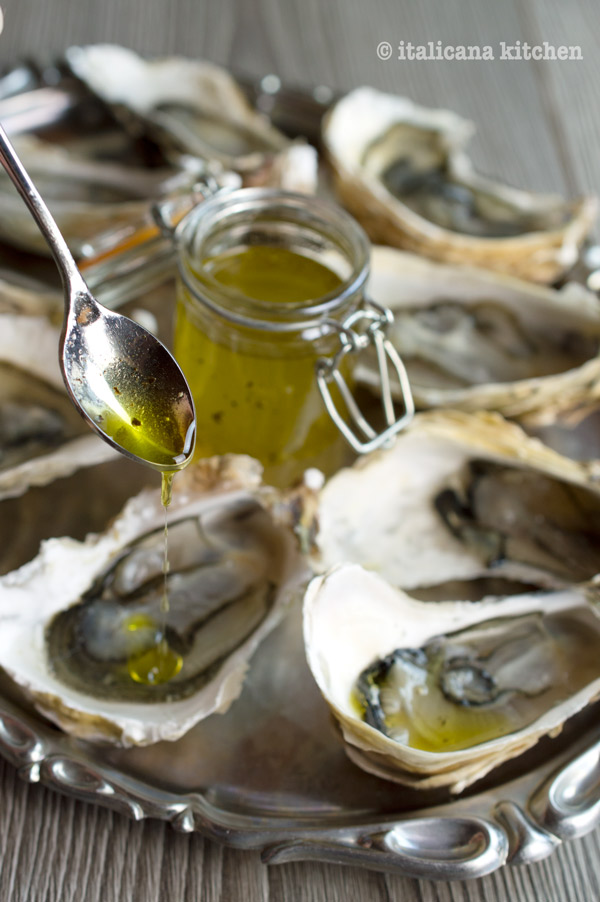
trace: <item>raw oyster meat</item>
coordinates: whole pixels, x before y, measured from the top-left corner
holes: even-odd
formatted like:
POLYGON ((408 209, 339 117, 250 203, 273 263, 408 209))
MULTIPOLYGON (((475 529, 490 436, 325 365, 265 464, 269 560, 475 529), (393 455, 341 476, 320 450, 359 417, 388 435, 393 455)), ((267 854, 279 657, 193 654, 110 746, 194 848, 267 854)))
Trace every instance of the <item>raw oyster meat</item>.
POLYGON ((316 565, 322 572, 341 562, 357 563, 382 575, 389 583, 409 591, 440 588, 442 598, 476 598, 477 580, 494 577, 501 586, 494 594, 505 594, 504 580, 535 586, 560 586, 593 578, 600 570, 600 487, 598 462, 580 463, 561 456, 496 414, 437 411, 419 414, 390 449, 373 453, 332 477, 322 491, 319 502, 316 565))
POLYGON ((418 601, 356 565, 344 565, 311 582, 304 600, 304 637, 309 667, 341 727, 349 756, 363 768, 379 776, 421 788, 446 786, 457 793, 502 763, 526 751, 545 735, 557 735, 566 721, 600 695, 600 621, 598 615, 599 587, 591 584, 551 592, 478 602, 443 602, 436 605, 418 601))
MULTIPOLYGON (((406 365, 415 402, 419 407, 447 407, 471 410, 497 410, 505 416, 543 423, 553 422, 558 412, 597 402, 600 397, 600 308, 596 297, 577 283, 567 283, 560 291, 470 267, 440 264, 392 248, 373 247, 369 296, 394 311, 394 320, 387 333, 406 365)), ((376 360, 361 367, 356 377, 377 389, 380 383, 376 360)))
POLYGON ((384 94, 369 88, 358 88, 338 102, 326 117, 323 129, 324 142, 333 167, 337 193, 346 207, 356 216, 374 242, 395 245, 437 260, 473 264, 540 282, 552 282, 575 264, 580 246, 593 225, 597 210, 596 199, 587 197, 569 204, 557 196, 537 195, 495 183, 476 174, 464 148, 473 131, 472 124, 451 112, 421 108, 406 98, 384 94))
POLYGON ((292 142, 270 124, 266 117, 252 109, 235 81, 226 70, 211 63, 175 57, 146 61, 129 49, 107 44, 70 48, 66 54, 67 61, 74 74, 109 104, 129 127, 138 132, 148 130, 157 143, 177 162, 183 154, 212 162, 242 174, 246 186, 267 186, 310 192, 316 189, 317 163, 316 150, 303 142, 292 142))
POLYGON ((165 739, 176 739, 209 713, 224 711, 240 692, 248 661, 259 643, 274 626, 308 575, 291 529, 285 526, 286 510, 272 490, 260 489, 260 466, 248 458, 234 456, 200 462, 178 475, 169 515, 168 614, 162 613, 164 534, 165 513, 158 491, 146 490, 129 502, 107 531, 79 543, 68 538, 45 541, 37 558, 0 580, 0 665, 29 695, 38 709, 65 729, 87 739, 104 739, 124 745, 143 745, 165 739), (133 682, 130 661, 155 648, 159 627, 173 652, 183 656, 181 671, 167 682, 150 685, 133 682))
POLYGON ((59 328, 50 325, 45 317, 4 314, 0 316, 0 499, 20 495, 31 485, 43 485, 80 468, 113 459, 119 454, 91 432, 79 415, 65 391, 58 363, 59 328))

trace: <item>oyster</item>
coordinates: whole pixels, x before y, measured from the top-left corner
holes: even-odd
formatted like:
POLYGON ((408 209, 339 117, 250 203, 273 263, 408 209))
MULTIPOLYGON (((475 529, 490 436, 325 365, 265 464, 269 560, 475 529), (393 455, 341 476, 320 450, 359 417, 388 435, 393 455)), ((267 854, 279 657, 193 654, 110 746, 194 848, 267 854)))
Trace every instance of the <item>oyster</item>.
POLYGON ((449 602, 437 604, 433 617, 431 604, 418 601, 357 566, 345 565, 311 582, 304 600, 304 636, 308 662, 316 682, 341 726, 348 755, 361 767, 377 775, 420 788, 448 787, 457 793, 502 763, 528 750, 544 735, 557 735, 567 719, 596 699, 600 693, 598 662, 600 652, 599 587, 590 585, 541 594, 489 600, 477 603, 449 602))
POLYGON ((574 265, 583 241, 593 225, 597 210, 596 199, 588 197, 570 204, 555 196, 537 195, 495 183, 476 174, 464 150, 473 129, 471 123, 448 111, 422 108, 405 98, 384 94, 369 88, 359 88, 340 100, 327 115, 323 129, 324 142, 333 167, 336 188, 341 200, 362 224, 373 241, 401 247, 437 260, 473 264, 540 282, 552 282, 574 265))
MULTIPOLYGON (((596 297, 577 283, 569 283, 559 291, 469 267, 438 264, 393 248, 377 247, 373 249, 369 291, 374 300, 391 308, 395 316, 388 335, 404 360, 417 407, 448 407, 472 410, 496 410, 509 417, 526 418, 530 422, 553 422, 558 412, 597 402, 600 397, 600 310, 596 297)), ((375 359, 361 367, 356 377, 376 388, 380 383, 375 359)))
POLYGON ((397 437, 395 445, 359 460, 353 467, 340 471, 326 484, 320 496, 315 566, 322 572, 345 560, 375 571, 392 584, 408 591, 440 588, 441 598, 477 598, 478 584, 472 581, 494 577, 500 586, 493 594, 504 594, 503 581, 550 587, 588 580, 600 571, 600 473, 597 462, 580 463, 559 455, 495 414, 436 411, 417 415, 409 428, 397 437))
POLYGON ((293 190, 312 192, 316 189, 317 165, 316 151, 303 142, 292 142, 270 124, 266 117, 252 109, 235 81, 226 70, 210 63, 176 57, 146 61, 129 49, 108 44, 83 47, 72 47, 66 53, 67 62, 76 76, 111 106, 129 127, 138 132, 148 130, 163 150, 178 162, 182 153, 218 164, 242 174, 245 185, 267 185, 293 190))
POLYGON ((0 315, 9 314, 44 317, 56 325, 61 325, 64 312, 64 297, 62 293, 51 289, 47 285, 8 269, 0 269, 0 315))
POLYGON ((43 544, 38 558, 0 580, 0 665, 29 695, 39 710, 66 730, 89 739, 104 739, 124 745, 142 745, 165 739, 176 739, 211 712, 224 711, 239 694, 251 654, 279 619, 307 574, 291 530, 284 527, 285 511, 271 491, 260 488, 260 466, 246 457, 229 457, 201 462, 181 473, 168 514, 169 534, 168 614, 163 609, 164 512, 158 491, 145 491, 130 501, 105 533, 89 537, 82 543, 67 539, 51 539, 43 544), (133 681, 132 663, 157 647, 157 630, 161 630, 170 651, 183 657, 182 669, 167 682, 151 685, 133 681))
MULTIPOLYGON (((199 162, 189 161, 187 167, 164 167, 153 169, 79 157, 72 151, 29 136, 21 136, 13 140, 22 161, 48 205, 72 252, 77 256, 84 256, 98 234, 109 230, 117 239, 121 232, 143 221, 150 209, 150 201, 165 198, 191 189, 202 167, 199 162)), ((0 234, 12 244, 25 249, 48 255, 48 245, 6 174, 0 173, 0 234)))
POLYGON ((98 437, 92 434, 75 409, 64 389, 58 362, 59 329, 49 324, 45 317, 0 315, 0 499, 20 495, 31 485, 44 485, 56 478, 70 474, 80 468, 113 459, 119 454, 98 437))

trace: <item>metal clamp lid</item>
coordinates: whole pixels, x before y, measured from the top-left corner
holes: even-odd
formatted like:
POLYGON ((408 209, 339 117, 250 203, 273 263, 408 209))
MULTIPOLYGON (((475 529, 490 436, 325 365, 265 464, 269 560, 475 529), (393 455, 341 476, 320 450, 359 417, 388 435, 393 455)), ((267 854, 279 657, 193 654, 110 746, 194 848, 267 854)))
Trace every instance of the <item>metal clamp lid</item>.
POLYGON ((332 358, 320 358, 316 364, 317 383, 327 411, 341 433, 357 454, 365 454, 385 445, 399 432, 409 424, 414 414, 415 408, 409 381, 402 359, 386 335, 387 328, 393 320, 393 312, 370 299, 341 323, 331 320, 326 323, 338 331, 341 347, 332 358), (364 417, 340 368, 341 363, 347 355, 366 351, 373 345, 376 354, 380 379, 382 405, 387 427, 378 433, 364 417), (398 380, 403 411, 400 416, 396 417, 390 379, 390 365, 398 380), (336 385, 339 391, 349 419, 356 425, 354 431, 345 419, 343 410, 339 410, 333 398, 331 388, 332 383, 336 385), (356 329, 362 324, 363 328, 356 329))

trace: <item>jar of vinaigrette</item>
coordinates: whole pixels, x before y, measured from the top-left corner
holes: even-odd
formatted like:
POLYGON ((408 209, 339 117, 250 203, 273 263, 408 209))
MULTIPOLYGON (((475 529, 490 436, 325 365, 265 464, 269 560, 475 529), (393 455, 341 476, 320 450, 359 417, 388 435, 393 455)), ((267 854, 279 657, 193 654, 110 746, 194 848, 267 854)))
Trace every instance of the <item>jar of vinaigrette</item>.
MULTIPOLYGON (((327 410, 314 373, 319 360, 337 355, 345 321, 361 308, 369 266, 369 243, 359 224, 339 207, 317 198, 270 189, 252 188, 219 193, 194 208, 173 231, 178 257, 177 308, 173 351, 186 376, 195 400, 197 421, 197 458, 230 452, 249 454, 263 462, 266 482, 286 486, 313 465, 329 474, 347 461, 349 447, 327 410)), ((352 355, 345 355, 338 368, 347 386, 352 389, 352 355)), ((331 397, 339 391, 334 384, 331 397)))

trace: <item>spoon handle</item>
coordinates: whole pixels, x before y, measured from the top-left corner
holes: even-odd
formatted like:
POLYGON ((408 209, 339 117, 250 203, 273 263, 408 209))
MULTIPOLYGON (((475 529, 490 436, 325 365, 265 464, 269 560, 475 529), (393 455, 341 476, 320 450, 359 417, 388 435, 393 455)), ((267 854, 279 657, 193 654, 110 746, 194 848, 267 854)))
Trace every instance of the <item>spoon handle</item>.
POLYGON ((5 131, 0 124, 0 161, 26 204, 49 246, 60 272, 65 290, 65 302, 68 309, 71 295, 76 292, 90 293, 78 269, 74 259, 53 217, 23 166, 5 131))

